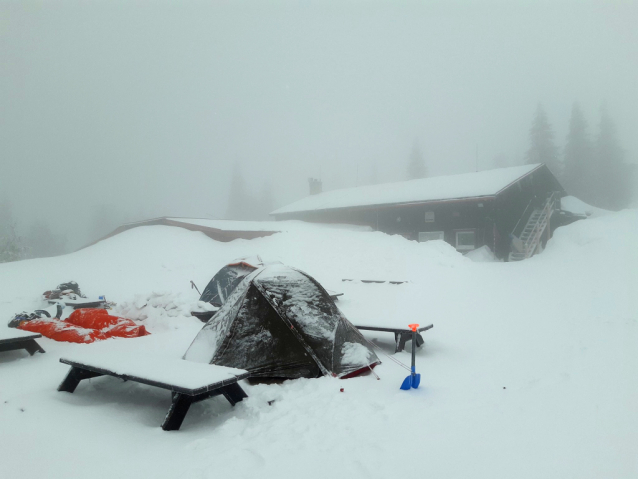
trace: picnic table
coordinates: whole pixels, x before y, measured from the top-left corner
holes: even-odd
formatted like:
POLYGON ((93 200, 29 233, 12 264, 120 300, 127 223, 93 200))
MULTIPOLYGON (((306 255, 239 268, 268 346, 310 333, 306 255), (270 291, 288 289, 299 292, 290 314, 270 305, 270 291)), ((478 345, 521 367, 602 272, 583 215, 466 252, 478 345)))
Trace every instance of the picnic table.
POLYGON ((245 370, 152 355, 138 354, 101 354, 79 355, 60 359, 60 362, 72 366, 57 390, 73 393, 82 380, 106 375, 172 391, 172 403, 161 427, 166 431, 179 429, 190 407, 194 403, 220 395, 224 396, 232 406, 248 397, 237 381, 248 377, 249 373, 245 370))
MULTIPOLYGON (((406 342, 412 339, 413 331, 407 328, 384 327, 365 325, 356 325, 354 326, 360 330, 366 330, 388 332, 394 333, 395 337, 395 352, 400 352, 404 349, 406 342)), ((423 346, 424 342, 423 338, 420 333, 433 328, 433 324, 431 324, 417 329, 416 343, 417 347, 423 346)))
POLYGON ((36 341, 36 339, 41 338, 41 334, 9 328, 0 328, 0 352, 23 349, 25 349, 32 357, 36 352, 45 353, 45 351, 36 341))

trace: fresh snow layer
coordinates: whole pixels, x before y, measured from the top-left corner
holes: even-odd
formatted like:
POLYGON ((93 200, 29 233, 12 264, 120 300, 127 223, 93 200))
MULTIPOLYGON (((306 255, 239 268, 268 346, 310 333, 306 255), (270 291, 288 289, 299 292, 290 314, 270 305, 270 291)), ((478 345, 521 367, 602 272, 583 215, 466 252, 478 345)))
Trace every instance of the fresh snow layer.
MULTIPOLYGON (((63 281, 76 280, 86 294, 102 294, 143 323, 152 335, 131 339, 115 339, 84 345, 37 339, 47 352, 30 357, 24 350, 0 353, 0 461, 3 478, 213 478, 224 477, 387 478, 401 476, 456 478, 636 478, 638 433, 638 294, 638 212, 624 211, 559 227, 543 253, 521 263, 473 262, 442 242, 418 243, 376 232, 301 224, 287 232, 257 239, 218 243, 198 232, 163 226, 138 227, 72 254, 0 265, 0 316, 5 324, 15 312, 41 308, 40 294, 63 281), (192 279, 201 289, 220 268, 235 258, 257 254, 266 260, 278 260, 313 275, 325 287, 345 292, 337 304, 352 323, 405 327, 412 322, 435 327, 423 334, 425 345, 416 352, 416 370, 423 377, 418 390, 402 391, 398 388, 409 373, 375 348, 383 363, 374 370, 380 381, 370 374, 347 380, 325 378, 256 385, 241 382, 249 397, 232 408, 222 396, 193 404, 180 431, 166 433, 159 428, 170 405, 170 394, 164 390, 105 376, 83 381, 73 395, 55 391, 69 369, 58 358, 91 352, 114 355, 136 354, 177 359, 182 357, 203 324, 187 312, 200 296, 189 286, 192 279), (410 281, 404 284, 341 282, 342 278, 410 281)), ((411 345, 396 355, 392 333, 363 332, 382 351, 409 365, 411 345)))
POLYGON ((449 176, 442 176, 391 183, 365 186, 329 191, 306 197, 296 202, 273 211, 270 215, 275 215, 298 212, 334 209, 348 207, 383 205, 442 200, 493 196, 512 183, 525 176, 541 166, 536 164, 489 170, 449 176))
POLYGON ((0 341, 17 338, 21 338, 36 337, 40 335, 29 331, 25 331, 6 327, 6 322, 0 326, 0 341))
POLYGON ((281 231, 281 223, 273 221, 244 221, 222 220, 207 219, 187 218, 178 218, 166 218, 169 220, 177 222, 207 227, 227 231, 281 231))
POLYGON ((569 212, 576 215, 589 216, 595 217, 609 213, 609 211, 589 205, 578 198, 573 196, 566 196, 561 199, 561 210, 569 212))
POLYGON ((246 370, 198 363, 168 357, 139 350, 126 353, 119 351, 82 351, 63 356, 65 360, 83 365, 106 370, 121 375, 127 375, 189 389, 196 389, 222 382, 246 374, 246 370))
POLYGON ((465 257, 470 259, 476 262, 491 262, 498 261, 494 254, 488 246, 484 245, 474 250, 470 251, 465 254, 465 257))

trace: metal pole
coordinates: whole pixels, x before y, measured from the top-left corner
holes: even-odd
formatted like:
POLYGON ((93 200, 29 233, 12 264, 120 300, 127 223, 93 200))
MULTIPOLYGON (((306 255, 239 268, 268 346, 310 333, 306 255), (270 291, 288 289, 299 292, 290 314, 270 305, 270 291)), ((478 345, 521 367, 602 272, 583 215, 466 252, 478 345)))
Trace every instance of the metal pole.
POLYGON ((416 376, 416 334, 417 336, 416 327, 412 332, 412 376, 416 376))

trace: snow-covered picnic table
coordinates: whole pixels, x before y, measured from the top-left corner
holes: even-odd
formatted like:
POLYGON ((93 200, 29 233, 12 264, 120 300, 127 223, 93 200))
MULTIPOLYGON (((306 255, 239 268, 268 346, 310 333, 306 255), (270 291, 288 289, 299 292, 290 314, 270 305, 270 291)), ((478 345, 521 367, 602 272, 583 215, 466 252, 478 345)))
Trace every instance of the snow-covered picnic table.
POLYGON ((35 352, 45 353, 44 349, 34 340, 41 338, 41 335, 36 333, 5 327, 0 327, 0 352, 15 350, 24 349, 31 355, 35 354, 35 352))
POLYGON ((233 406, 247 396, 237 381, 250 376, 245 370, 188 361, 143 353, 99 353, 91 352, 74 354, 61 358, 60 362, 72 366, 58 390, 73 393, 81 380, 106 375, 117 377, 127 381, 132 381, 169 390, 172 392, 172 404, 162 426, 163 430, 178 430, 182 423, 192 403, 207 399, 222 394, 233 406))

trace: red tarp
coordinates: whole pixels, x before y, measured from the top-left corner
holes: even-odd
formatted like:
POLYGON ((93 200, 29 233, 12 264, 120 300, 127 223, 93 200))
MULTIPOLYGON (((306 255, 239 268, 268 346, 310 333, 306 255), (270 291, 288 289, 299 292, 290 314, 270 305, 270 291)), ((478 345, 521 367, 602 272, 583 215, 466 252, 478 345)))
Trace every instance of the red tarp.
POLYGON ((43 318, 21 322, 18 328, 24 330, 41 334, 46 337, 58 341, 81 343, 90 343, 97 340, 102 340, 114 337, 132 338, 150 334, 145 329, 144 325, 139 325, 128 319, 110 315, 103 309, 94 309, 84 308, 75 310, 67 319, 63 321, 53 318, 43 318))

